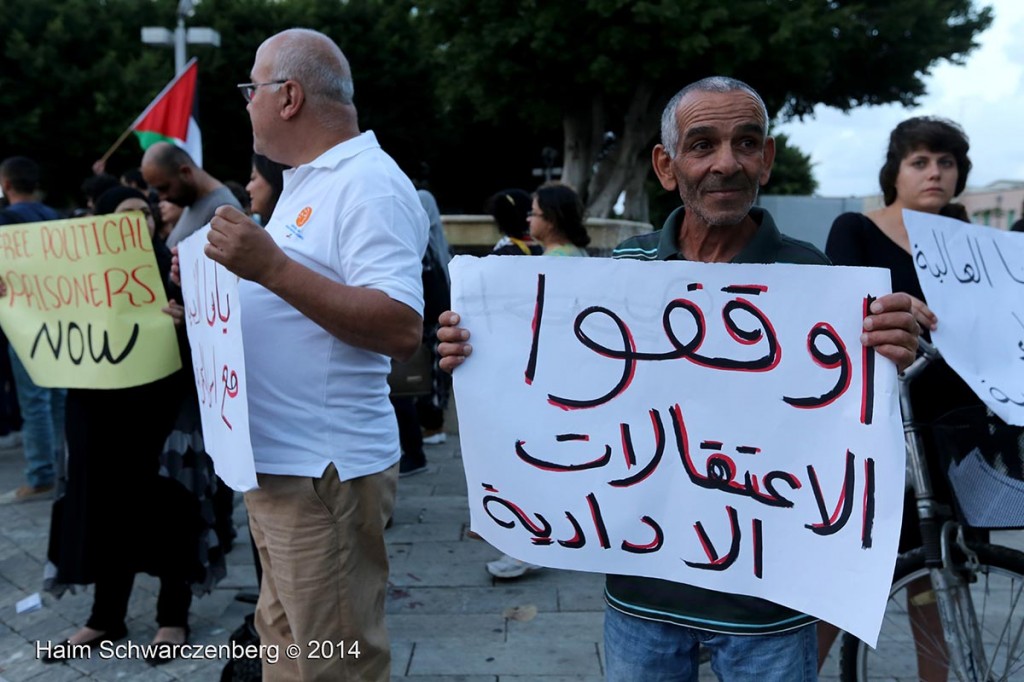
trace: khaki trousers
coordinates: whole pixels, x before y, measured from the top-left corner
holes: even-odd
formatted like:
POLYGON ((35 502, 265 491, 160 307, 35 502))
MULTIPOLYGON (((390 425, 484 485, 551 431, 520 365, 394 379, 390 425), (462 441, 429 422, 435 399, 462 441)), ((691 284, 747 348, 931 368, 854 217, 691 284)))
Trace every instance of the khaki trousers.
POLYGON ((382 473, 342 482, 332 463, 320 478, 258 474, 259 488, 245 493, 251 532, 262 562, 263 577, 254 620, 263 645, 277 646, 278 662, 263 661, 263 679, 268 682, 328 680, 335 681, 388 682, 390 675, 390 647, 384 619, 384 607, 388 576, 388 558, 383 536, 384 526, 393 509, 397 484, 397 464, 382 473))

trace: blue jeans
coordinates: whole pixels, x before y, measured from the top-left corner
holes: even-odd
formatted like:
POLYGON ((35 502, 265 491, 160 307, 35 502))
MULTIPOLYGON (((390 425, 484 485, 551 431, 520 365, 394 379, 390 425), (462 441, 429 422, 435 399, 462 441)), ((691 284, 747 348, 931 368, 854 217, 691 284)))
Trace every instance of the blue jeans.
POLYGON ((35 487, 53 485, 55 481, 55 465, 57 458, 63 456, 64 444, 64 411, 66 390, 40 387, 33 383, 25 367, 14 351, 13 347, 9 345, 8 350, 23 422, 22 431, 22 443, 27 466, 25 473, 28 484, 35 487))
POLYGON ((817 657, 816 626, 812 624, 779 634, 765 635, 734 635, 717 633, 633 617, 606 606, 604 633, 606 679, 611 682, 697 682, 699 669, 699 646, 707 648, 711 654, 711 668, 720 680, 731 682, 813 682, 817 680, 817 657))

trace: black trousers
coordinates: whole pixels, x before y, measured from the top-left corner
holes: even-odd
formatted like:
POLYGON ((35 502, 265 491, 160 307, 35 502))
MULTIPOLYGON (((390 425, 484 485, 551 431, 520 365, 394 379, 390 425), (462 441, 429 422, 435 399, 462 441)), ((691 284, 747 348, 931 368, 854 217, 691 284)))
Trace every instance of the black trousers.
MULTIPOLYGON (((133 573, 103 576, 95 582, 95 594, 90 619, 86 622, 87 627, 106 632, 114 631, 124 628, 129 600, 135 577, 133 573)), ((187 627, 192 594, 189 582, 185 579, 161 578, 157 604, 156 621, 159 627, 187 627)))

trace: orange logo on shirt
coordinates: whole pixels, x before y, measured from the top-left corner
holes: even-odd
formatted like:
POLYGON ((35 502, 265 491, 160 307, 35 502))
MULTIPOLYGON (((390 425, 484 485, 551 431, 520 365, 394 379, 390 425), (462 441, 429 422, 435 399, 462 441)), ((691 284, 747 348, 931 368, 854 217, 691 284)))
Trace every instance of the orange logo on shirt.
POLYGON ((296 225, 301 228, 309 219, 311 215, 312 211, 311 207, 307 206, 300 211, 296 219, 296 225))

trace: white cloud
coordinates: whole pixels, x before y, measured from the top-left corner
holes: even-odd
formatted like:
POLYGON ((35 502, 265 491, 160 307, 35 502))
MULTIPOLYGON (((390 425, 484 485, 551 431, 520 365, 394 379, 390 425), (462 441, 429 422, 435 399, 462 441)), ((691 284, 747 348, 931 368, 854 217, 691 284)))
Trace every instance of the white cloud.
POLYGON ((978 37, 979 46, 962 66, 939 63, 925 81, 928 90, 917 108, 909 109, 894 105, 859 108, 847 114, 823 107, 816 107, 814 117, 781 125, 776 129, 787 134, 791 142, 811 156, 821 196, 857 196, 878 193, 877 175, 882 162, 890 130, 901 121, 914 115, 937 115, 953 119, 963 126, 971 140, 971 158, 974 165, 968 184, 978 187, 1000 179, 1024 179, 1024 137, 1019 134, 1019 119, 1024 110, 1024 46, 1015 38, 1024 32, 1024 3, 1019 0, 982 0, 995 9, 992 27, 978 37))

